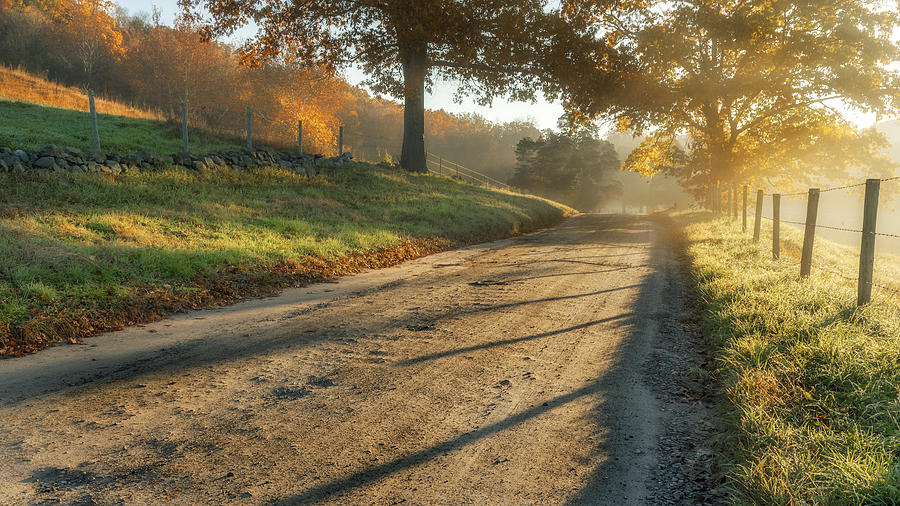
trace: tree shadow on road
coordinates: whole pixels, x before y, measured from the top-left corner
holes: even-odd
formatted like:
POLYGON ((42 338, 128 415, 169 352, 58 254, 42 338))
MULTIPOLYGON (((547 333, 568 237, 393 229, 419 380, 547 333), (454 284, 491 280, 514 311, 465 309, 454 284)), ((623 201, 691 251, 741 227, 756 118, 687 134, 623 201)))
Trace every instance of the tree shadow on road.
MULTIPOLYGON (((405 469, 409 469, 507 430, 570 403, 588 397, 595 403, 589 422, 605 435, 592 451, 591 456, 596 465, 581 490, 575 491, 569 499, 570 503, 614 503, 624 501, 640 501, 646 493, 645 483, 655 461, 654 449, 662 416, 655 400, 644 380, 650 352, 658 336, 661 320, 674 316, 661 309, 660 304, 672 291, 671 271, 658 271, 649 275, 642 284, 612 289, 641 288, 632 311, 566 328, 530 336, 496 341, 475 346, 454 349, 403 361, 398 365, 412 365, 422 362, 518 342, 555 336, 604 323, 612 322, 630 329, 629 336, 609 357, 614 365, 602 376, 577 389, 557 396, 491 424, 402 457, 364 469, 282 499, 275 504, 293 504, 335 499, 355 489, 369 485, 405 469)), ((652 249, 652 258, 660 262, 668 254, 666 245, 656 244, 652 249)), ((669 380, 670 370, 656 371, 657 379, 669 380)), ((544 480, 554 480, 553 476, 544 476, 544 480)))
POLYGON ((625 313, 611 317, 600 319, 566 328, 556 330, 522 337, 494 341, 487 343, 444 351, 400 361, 397 365, 403 366, 407 366, 456 355, 527 341, 555 336, 569 332, 591 327, 598 325, 632 317, 633 313, 625 313))
MULTIPOLYGON (((213 364, 286 350, 298 350, 339 335, 388 332, 426 321, 437 322, 443 319, 513 307, 591 297, 615 291, 637 289, 639 293, 633 307, 613 316, 547 332, 443 351, 404 360, 395 365, 409 366, 480 350, 551 337, 607 323, 628 329, 628 337, 605 357, 613 364, 604 375, 566 393, 561 394, 491 424, 383 463, 367 467, 279 500, 278 505, 310 502, 334 498, 403 470, 415 467, 449 452, 457 450, 536 418, 552 410, 586 397, 594 404, 591 417, 585 422, 596 426, 603 438, 591 452, 592 473, 586 480, 583 490, 573 492, 572 502, 605 502, 625 498, 637 500, 643 492, 645 473, 649 472, 653 459, 652 451, 635 456, 635 450, 644 449, 654 441, 659 429, 660 413, 643 380, 649 352, 657 339, 661 321, 671 317, 664 306, 673 289, 670 270, 655 270, 638 283, 581 293, 495 304, 483 307, 469 305, 460 309, 424 317, 418 314, 406 314, 401 317, 370 321, 366 328, 344 328, 307 334, 288 332, 257 341, 236 338, 216 342, 212 353, 209 343, 201 343, 190 353, 174 353, 154 358, 154 367, 138 368, 115 375, 115 379, 136 378, 146 375, 159 375, 162 371, 205 367, 213 364)), ((657 243, 650 249, 650 260, 643 267, 664 263, 669 253, 666 246, 657 243)), ((451 274, 436 274, 428 282, 453 279, 451 274)), ((647 222, 635 222, 645 234, 647 222)), ((657 371, 662 378, 672 371, 657 371)), ((583 226, 596 231, 597 226, 583 226)))

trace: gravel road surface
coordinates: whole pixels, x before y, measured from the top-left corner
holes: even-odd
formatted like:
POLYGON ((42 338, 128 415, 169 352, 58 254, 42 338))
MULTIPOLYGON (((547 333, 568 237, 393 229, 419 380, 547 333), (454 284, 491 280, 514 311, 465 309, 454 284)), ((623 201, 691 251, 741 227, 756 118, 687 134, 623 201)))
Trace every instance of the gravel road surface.
POLYGON ((429 503, 519 504, 595 503, 599 504, 694 503, 717 502, 710 472, 711 453, 702 444, 712 430, 705 386, 688 371, 708 361, 687 299, 681 261, 664 219, 591 214, 575 216, 551 230, 433 255, 403 264, 220 309, 191 313, 0 363, 0 503, 151 504, 335 502, 360 504, 429 503))

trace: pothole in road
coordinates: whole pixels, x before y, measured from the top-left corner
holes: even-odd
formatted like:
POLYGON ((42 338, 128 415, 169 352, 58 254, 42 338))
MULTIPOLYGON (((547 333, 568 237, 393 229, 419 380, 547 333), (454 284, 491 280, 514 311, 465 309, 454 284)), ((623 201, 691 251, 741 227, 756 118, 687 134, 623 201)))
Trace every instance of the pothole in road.
POLYGON ((310 395, 313 391, 300 387, 289 387, 283 386, 281 387, 277 387, 272 390, 272 393, 275 398, 283 400, 296 400, 310 395))
POLYGON ((508 285, 511 283, 507 281, 501 281, 493 280, 487 279, 489 280, 481 280, 468 283, 471 286, 499 286, 508 285))
POLYGON ((309 376, 307 381, 307 385, 316 387, 325 388, 330 387, 335 385, 334 381, 330 378, 326 376, 319 377, 313 376, 309 376))

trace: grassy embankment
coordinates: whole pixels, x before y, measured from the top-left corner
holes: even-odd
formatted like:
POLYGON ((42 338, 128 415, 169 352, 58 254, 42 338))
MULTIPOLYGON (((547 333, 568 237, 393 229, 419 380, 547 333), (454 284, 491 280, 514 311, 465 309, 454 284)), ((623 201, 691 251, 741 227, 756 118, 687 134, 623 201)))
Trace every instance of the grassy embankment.
MULTIPOLYGON (((781 504, 900 504, 900 297, 876 287, 872 304, 859 310, 855 309, 856 283, 825 271, 830 269, 855 279, 859 251, 817 239, 812 277, 805 281, 798 279, 802 231, 783 227, 782 260, 771 259, 771 226, 766 222, 761 244, 753 244, 751 235, 742 233, 738 224, 695 212, 674 217, 683 226, 704 315, 705 326, 719 352, 715 374, 729 402, 729 432, 723 437, 722 446, 731 450, 730 478, 739 502, 781 504)), ((900 259, 883 255, 877 257, 876 282, 900 290, 900 259)))
MULTIPOLYGON (((387 265, 460 244, 494 239, 555 224, 571 209, 539 198, 474 187, 448 178, 413 174, 355 163, 312 178, 277 169, 200 173, 178 170, 116 176, 91 174, 52 176, 0 174, 0 356, 32 352, 58 341, 74 341, 99 332, 153 319, 170 312, 227 303, 246 296, 273 292, 288 286, 387 265)), ((85 148, 90 135, 85 112, 0 99, 0 147, 33 148, 48 143, 85 148)), ((133 108, 112 103, 102 106, 130 116, 100 116, 104 150, 170 153, 180 150, 180 135, 173 127, 133 108), (117 126, 105 135, 104 123, 117 126)), ((79 91, 65 88, 47 98, 6 81, 13 71, 0 72, 0 95, 64 107, 82 101, 79 91)), ((199 151, 237 148, 216 137, 192 135, 192 146, 199 151)))
POLYGON ((539 198, 489 190, 432 175, 416 175, 354 162, 329 174, 308 178, 284 170, 230 171, 200 174, 179 170, 118 176, 79 175, 37 180, 0 173, 0 355, 33 351, 59 340, 74 341, 97 332, 152 319, 169 312, 230 302, 244 296, 272 292, 284 287, 394 263, 456 245, 497 238, 552 225, 570 211, 565 207, 539 198))
MULTIPOLYGON (((17 149, 36 149, 45 144, 53 144, 88 149, 92 144, 88 98, 84 91, 77 88, 63 86, 25 72, 0 66, 0 145, 17 149)), ((109 152, 126 153, 145 151, 158 154, 172 154, 183 150, 180 124, 164 121, 162 114, 100 98, 95 99, 102 150, 109 152)), ((237 150, 243 146, 239 140, 223 138, 193 128, 190 132, 191 151, 199 153, 221 150, 237 150)))

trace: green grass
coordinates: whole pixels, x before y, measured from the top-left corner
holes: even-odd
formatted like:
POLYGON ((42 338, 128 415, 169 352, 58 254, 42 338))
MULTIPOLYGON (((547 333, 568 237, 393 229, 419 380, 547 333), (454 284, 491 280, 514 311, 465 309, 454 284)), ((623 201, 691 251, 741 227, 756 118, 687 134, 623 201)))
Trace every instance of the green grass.
MULTIPOLYGON (((0 145, 14 149, 36 149, 47 144, 52 144, 87 149, 92 147, 90 115, 86 112, 0 99, 0 145)), ((98 114, 98 128, 103 151, 124 154, 140 151, 163 155, 171 154, 183 151, 180 125, 156 120, 102 114, 98 114)), ((239 143, 194 130, 190 132, 191 152, 202 153, 226 150, 236 150, 242 147, 239 143)))
MULTIPOLYGON (((733 451, 728 469, 740 503, 799 504, 900 504, 900 297, 882 289, 875 289, 873 303, 861 309, 855 309, 856 283, 829 271, 855 278, 859 251, 817 239, 812 278, 800 281, 798 260, 801 231, 783 228, 782 260, 771 259, 771 232, 767 222, 760 245, 731 222, 699 212, 675 216, 684 229, 707 331, 718 351, 718 369, 714 372, 729 402, 729 432, 722 442, 733 451)), ((879 255, 876 282, 900 290, 900 262, 894 257, 879 255)))
MULTIPOLYGON (((0 174, 0 337, 0 354, 38 348, 55 340, 76 338, 116 324, 98 325, 95 321, 116 312, 132 312, 142 319, 138 301, 160 299, 187 300, 177 308, 216 303, 216 277, 228 278, 239 295, 248 293, 239 283, 268 283, 280 287, 310 278, 323 278, 355 270, 354 265, 342 266, 346 259, 378 253, 388 254, 413 238, 436 239, 445 246, 497 238, 557 223, 570 209, 539 198, 479 188, 442 177, 413 174, 353 162, 322 176, 308 177, 277 169, 197 173, 173 168, 162 172, 121 175, 66 175, 42 179, 0 174)), ((392 263, 392 256, 380 263, 392 263)))

